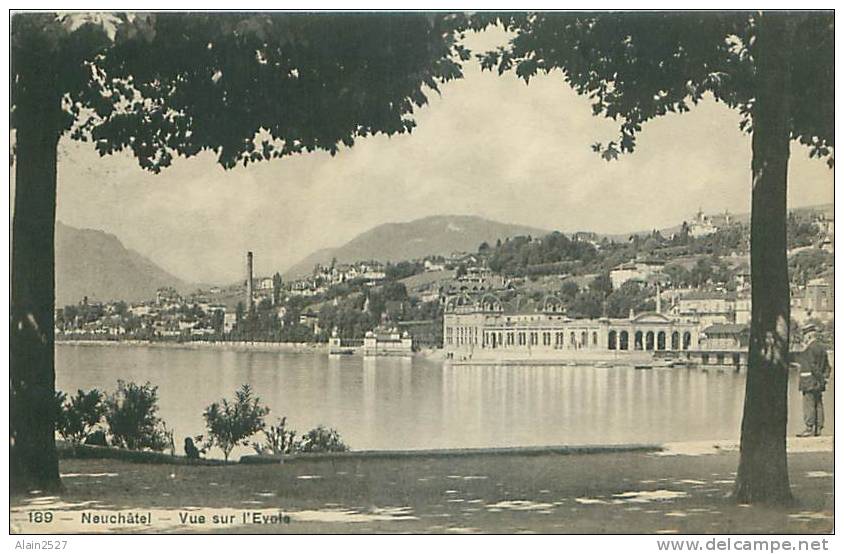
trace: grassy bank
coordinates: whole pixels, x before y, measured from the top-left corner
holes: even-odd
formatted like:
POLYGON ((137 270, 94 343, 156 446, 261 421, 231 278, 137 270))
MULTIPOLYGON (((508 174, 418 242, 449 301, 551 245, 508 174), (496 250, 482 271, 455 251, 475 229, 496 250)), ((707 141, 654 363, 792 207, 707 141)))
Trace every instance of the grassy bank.
POLYGON ((38 493, 12 498, 12 528, 19 532, 139 532, 404 533, 484 532, 499 533, 532 532, 567 533, 802 533, 831 532, 833 520, 833 453, 829 451, 790 454, 792 485, 800 503, 788 509, 737 506, 728 499, 737 462, 736 452, 704 455, 668 455, 645 452, 618 452, 595 454, 547 454, 452 457, 344 458, 305 460, 283 465, 192 466, 165 464, 141 464, 111 459, 65 459, 60 463, 66 492, 53 498, 38 493), (151 516, 151 525, 104 524, 80 525, 81 513, 140 511, 151 516), (31 511, 52 511, 56 516, 50 524, 30 523, 31 511), (222 524, 211 523, 213 515, 231 517, 233 522, 222 524), (270 519, 281 510, 289 520, 271 523, 270 519), (180 512, 193 516, 195 523, 181 523, 180 512), (243 514, 258 518, 244 523, 243 514))

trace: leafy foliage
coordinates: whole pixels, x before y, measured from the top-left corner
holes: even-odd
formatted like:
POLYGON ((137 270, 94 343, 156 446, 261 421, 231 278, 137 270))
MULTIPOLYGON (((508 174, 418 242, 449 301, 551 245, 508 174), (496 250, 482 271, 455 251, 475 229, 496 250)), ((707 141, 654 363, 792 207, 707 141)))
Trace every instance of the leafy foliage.
POLYGON ((56 429, 62 438, 74 444, 80 444, 101 421, 106 412, 103 395, 98 389, 93 389, 86 393, 80 389, 77 394, 68 400, 66 395, 60 391, 56 392, 57 413, 56 418, 56 429))
POLYGON ((298 450, 305 453, 326 452, 344 452, 350 449, 342 440, 338 431, 332 428, 327 428, 321 425, 307 432, 302 438, 298 450))
MULTIPOLYGON (((478 55, 482 68, 503 73, 511 70, 528 83, 535 74, 558 70, 577 93, 591 99, 593 113, 619 122, 619 136, 607 143, 593 144, 593 150, 609 161, 634 150, 637 136, 646 122, 663 114, 687 112, 708 94, 741 113, 741 130, 751 132, 757 76, 756 72, 758 13, 746 12, 555 13, 482 14, 472 19, 475 29, 498 23, 515 35, 507 46, 478 55)), ((791 53, 791 138, 809 146, 810 157, 826 158, 833 165, 834 123, 834 14, 830 12, 782 14, 793 27, 794 47, 791 53)))
POLYGON ((461 63, 471 58, 469 51, 458 42, 467 23, 464 15, 444 13, 365 14, 219 13, 120 13, 103 15, 39 13, 15 15, 12 20, 12 49, 17 68, 23 68, 37 54, 55 57, 56 85, 64 96, 64 126, 76 140, 91 141, 101 155, 129 149, 143 167, 154 172, 171 164, 175 155, 192 156, 206 150, 213 151, 224 167, 319 150, 335 154, 342 146, 351 147, 359 137, 410 132, 415 126, 413 110, 427 104, 429 92, 439 93, 440 84, 462 77, 461 63))
POLYGON ((158 407, 157 386, 153 386, 148 382, 143 385, 119 380, 117 390, 108 397, 105 402, 106 408, 105 418, 108 423, 112 438, 112 443, 116 446, 133 450, 150 449, 156 451, 161 451, 170 446, 171 441, 163 422, 157 415, 158 407))
POLYGON ((820 277, 834 267, 834 254, 818 249, 809 249, 798 252, 789 258, 789 272, 791 277, 791 281, 798 284, 804 285, 813 279, 820 277))
POLYGON ((208 432, 206 447, 218 446, 222 451, 227 461, 233 448, 238 445, 249 446, 248 439, 256 433, 264 429, 265 423, 264 418, 269 412, 269 408, 261 405, 259 398, 254 396, 251 387, 245 383, 235 394, 235 398, 233 402, 223 399, 208 406, 203 414, 208 432))
POLYGON ((628 281, 610 294, 607 299, 607 312, 610 317, 618 317, 620 318, 629 316, 630 309, 636 312, 649 311, 655 309, 655 305, 651 299, 651 295, 647 288, 634 281, 628 281))
POLYGON ((253 442, 253 447, 258 454, 270 454, 278 456, 295 452, 298 447, 299 443, 296 439, 297 431, 287 428, 287 418, 283 417, 278 420, 277 425, 272 425, 267 429, 263 429, 263 434, 266 440, 262 443, 253 442))
POLYGON ((538 274, 559 273, 561 269, 575 261, 588 262, 596 257, 597 251, 591 243, 572 239, 562 233, 554 232, 540 239, 534 239, 530 237, 517 237, 510 239, 490 250, 488 261, 489 266, 493 271, 511 275, 523 275, 530 274, 529 267, 540 267, 551 271, 539 271, 538 274))
POLYGON ((402 261, 394 263, 390 262, 386 263, 385 271, 385 275, 388 280, 393 280, 397 281, 421 273, 425 271, 424 263, 417 261, 402 261))
POLYGON ((805 246, 810 246, 819 239, 820 232, 816 224, 806 218, 802 218, 793 212, 788 214, 787 227, 787 239, 789 249, 805 246))

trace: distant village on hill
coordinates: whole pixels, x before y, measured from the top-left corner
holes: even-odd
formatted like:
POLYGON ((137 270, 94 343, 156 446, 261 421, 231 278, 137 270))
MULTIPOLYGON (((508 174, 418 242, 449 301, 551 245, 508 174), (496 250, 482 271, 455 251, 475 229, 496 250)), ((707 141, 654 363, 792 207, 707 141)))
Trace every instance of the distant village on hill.
MULTIPOLYGON (((478 245, 478 250, 393 262, 371 260, 317 265, 309 276, 285 281, 280 274, 253 276, 253 253, 245 253, 244 281, 225 287, 211 287, 183 294, 170 287, 159 289, 155 297, 142 302, 96 302, 86 298, 56 310, 56 336, 58 340, 214 341, 318 343, 355 344, 376 334, 407 338, 413 349, 444 348, 452 355, 471 357, 476 350, 525 346, 581 349, 601 345, 602 349, 622 349, 622 332, 607 327, 599 338, 597 321, 631 321, 639 314, 658 314, 675 322, 693 322, 688 348, 700 348, 708 330, 737 349, 745 346, 750 314, 749 230, 747 221, 727 213, 707 214, 700 211, 667 237, 658 231, 616 239, 589 232, 509 237, 478 245), (542 314, 569 322, 596 322, 594 331, 544 333, 507 334, 488 329, 483 337, 457 337, 462 330, 449 324, 448 313, 467 312, 469 305, 482 313, 542 314)), ((791 212, 788 222, 789 264, 792 287, 792 318, 795 325, 812 319, 831 332, 834 304, 833 280, 834 220, 830 211, 804 209, 791 212)), ((666 329, 624 338, 631 350, 683 350, 683 336, 666 329)), ((472 333, 485 332, 479 326, 472 333)))

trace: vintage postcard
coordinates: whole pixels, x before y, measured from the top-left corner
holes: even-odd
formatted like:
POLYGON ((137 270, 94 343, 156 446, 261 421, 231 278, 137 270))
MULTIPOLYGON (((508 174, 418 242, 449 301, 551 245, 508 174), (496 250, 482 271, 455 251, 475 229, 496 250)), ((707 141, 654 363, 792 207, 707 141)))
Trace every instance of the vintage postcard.
MULTIPOLYGON (((83 12, 10 12, 10 532, 15 535, 178 534, 799 534, 785 550, 826 550, 834 526, 834 13, 830 11, 580 12, 83 12)), ((695 545, 653 541, 653 550, 724 549, 702 537, 695 545)))

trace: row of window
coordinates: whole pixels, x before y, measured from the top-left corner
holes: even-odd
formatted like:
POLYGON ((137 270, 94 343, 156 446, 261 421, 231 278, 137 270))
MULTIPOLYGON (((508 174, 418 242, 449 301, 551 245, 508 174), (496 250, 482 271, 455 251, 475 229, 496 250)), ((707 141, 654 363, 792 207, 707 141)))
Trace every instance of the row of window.
MULTIPOLYGON (((645 332, 637 330, 633 336, 633 350, 667 350, 667 335, 663 330, 656 333, 652 331, 645 332)), ((611 350, 630 350, 630 334, 626 331, 617 332, 612 329, 608 335, 608 348, 611 350)), ((692 335, 688 330, 681 335, 678 331, 674 331, 670 337, 670 350, 687 350, 691 347, 692 335)))
POLYGON ((445 332, 445 343, 449 345, 478 344, 478 327, 461 326, 459 327, 446 327, 445 332))
POLYGON ((491 349, 516 346, 522 347, 529 346, 539 346, 559 348, 579 348, 596 347, 599 341, 597 332, 590 333, 583 331, 578 334, 574 331, 570 332, 567 339, 565 332, 555 332, 523 331, 519 332, 511 331, 504 332, 500 331, 486 331, 483 335, 482 347, 491 349))
MULTIPOLYGON (((537 346, 572 349, 597 347, 599 342, 598 332, 594 331, 569 332, 551 331, 484 331, 480 337, 478 327, 459 326, 445 328, 445 344, 450 345, 479 345, 483 348, 493 348, 537 346)), ((644 350, 648 351, 659 350, 690 350, 692 341, 692 334, 688 331, 681 333, 675 330, 670 336, 664 331, 637 331, 631 335, 625 330, 619 332, 612 330, 608 333, 607 346, 608 350, 644 350)))

